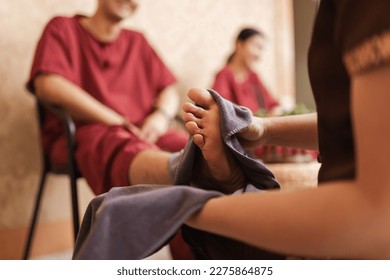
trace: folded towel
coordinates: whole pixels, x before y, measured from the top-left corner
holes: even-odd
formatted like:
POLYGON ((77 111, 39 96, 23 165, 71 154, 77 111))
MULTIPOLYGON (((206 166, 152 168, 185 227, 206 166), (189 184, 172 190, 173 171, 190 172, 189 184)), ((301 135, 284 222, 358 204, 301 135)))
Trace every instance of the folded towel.
POLYGON ((92 200, 87 209, 76 244, 73 256, 74 259, 142 259, 152 254, 164 246, 186 220, 203 206, 208 199, 222 195, 221 193, 197 189, 192 187, 180 186, 167 187, 159 186, 134 186, 132 187, 120 187, 111 189, 106 195, 102 195, 92 200))

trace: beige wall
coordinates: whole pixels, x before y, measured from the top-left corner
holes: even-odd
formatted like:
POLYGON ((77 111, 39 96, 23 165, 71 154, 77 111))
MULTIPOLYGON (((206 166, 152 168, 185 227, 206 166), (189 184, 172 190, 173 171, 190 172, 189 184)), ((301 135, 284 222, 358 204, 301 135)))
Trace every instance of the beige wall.
POLYGON ((308 72, 308 64, 307 55, 311 39, 311 35, 319 1, 307 0, 293 0, 294 20, 295 46, 294 44, 295 52, 295 65, 296 87, 296 99, 297 103, 302 103, 311 109, 315 109, 316 107, 310 83, 308 72))
MULTIPOLYGON (((266 33, 268 38, 264 58, 257 70, 272 93, 284 102, 294 102, 294 95, 292 21, 292 6, 290 0, 179 0, 140 0, 140 9, 126 24, 131 27, 144 32, 151 43, 176 75, 179 81, 179 88, 182 95, 191 87, 208 87, 212 83, 213 75, 223 64, 233 45, 233 38, 240 27, 244 25, 252 25, 260 28, 266 33)), ((17 258, 24 241, 24 233, 30 217, 34 198, 37 187, 41 161, 40 158, 37 125, 35 115, 34 99, 26 92, 24 85, 27 79, 35 45, 45 24, 52 16, 61 14, 70 15, 79 12, 89 14, 94 10, 96 0, 18 0, 18 1, 0 1, 0 78, 0 248, 6 244, 11 253, 3 252, 0 258, 17 258), (15 236, 19 236, 18 244, 15 244, 15 236)), ((47 224, 69 220, 69 193, 66 179, 51 177, 45 198, 41 221, 47 224)), ((82 193, 83 209, 92 195, 83 181, 82 193)))

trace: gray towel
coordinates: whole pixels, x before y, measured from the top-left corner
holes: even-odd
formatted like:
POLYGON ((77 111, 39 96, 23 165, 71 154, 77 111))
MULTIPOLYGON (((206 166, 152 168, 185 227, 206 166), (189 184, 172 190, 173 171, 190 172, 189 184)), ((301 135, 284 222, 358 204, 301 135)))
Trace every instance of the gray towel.
POLYGON ((74 259, 142 259, 147 257, 163 247, 187 219, 202 207, 208 199, 222 195, 221 193, 197 189, 192 187, 182 186, 165 187, 161 186, 134 186, 132 187, 120 187, 111 189, 106 195, 102 195, 92 200, 87 209, 76 244, 73 256, 74 259))
MULTIPOLYGON (((208 90, 216 101, 220 109, 221 121, 221 132, 224 143, 227 145, 246 176, 247 182, 259 189, 275 189, 280 187, 271 171, 264 166, 260 161, 255 159, 248 155, 248 154, 238 141, 237 133, 250 124, 252 119, 252 114, 250 110, 245 107, 238 106, 227 100, 222 98, 218 93, 211 89, 208 90)), ((175 185, 189 185, 191 182, 193 167, 194 163, 201 154, 200 150, 195 144, 191 138, 180 158, 177 155, 171 159, 171 165, 176 167, 171 169, 176 170, 176 172, 173 176, 175 185)))
MULTIPOLYGON (((140 185, 127 187, 113 188, 107 193, 94 198, 87 207, 76 243, 74 252, 73 259, 143 259, 163 247, 188 218, 201 209, 206 201, 212 198, 225 195, 217 191, 203 190, 188 186, 177 186, 191 183, 194 162, 199 155, 199 148, 190 140, 183 152, 174 156, 170 162, 171 173, 174 178, 175 186, 140 185)), ((258 161, 249 157, 239 143, 235 134, 251 122, 251 112, 245 108, 237 106, 221 98, 216 92, 209 90, 217 102, 221 110, 221 131, 224 141, 243 170, 248 182, 258 189, 271 189, 279 187, 272 173, 258 161)))

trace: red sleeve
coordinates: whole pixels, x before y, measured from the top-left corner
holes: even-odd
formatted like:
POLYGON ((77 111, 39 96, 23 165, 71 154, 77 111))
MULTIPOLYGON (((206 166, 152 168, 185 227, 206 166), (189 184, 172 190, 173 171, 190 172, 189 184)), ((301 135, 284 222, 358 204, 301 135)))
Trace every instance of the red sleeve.
POLYGON ((213 89, 220 94, 224 98, 233 102, 236 102, 232 88, 231 81, 231 79, 228 72, 227 72, 224 67, 219 73, 218 72, 214 80, 214 85, 213 83, 212 89, 213 89))
POLYGON ((67 34, 66 22, 65 18, 60 17, 56 17, 49 22, 45 28, 37 46, 34 58, 29 80, 27 84, 28 88, 34 93, 34 88, 33 81, 36 76, 41 73, 48 73, 57 74, 62 76, 69 80, 74 81, 74 75, 71 67, 72 63, 70 54, 67 45, 67 41, 72 39, 67 34))

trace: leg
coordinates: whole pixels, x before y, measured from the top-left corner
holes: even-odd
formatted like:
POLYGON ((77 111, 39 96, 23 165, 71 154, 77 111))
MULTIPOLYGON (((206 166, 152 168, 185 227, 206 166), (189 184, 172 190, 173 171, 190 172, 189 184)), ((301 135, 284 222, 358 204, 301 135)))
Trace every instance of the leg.
MULTIPOLYGON (((143 184, 173 184, 168 168, 168 160, 171 154, 169 153, 157 150, 145 150, 136 155, 129 168, 129 177, 130 185, 143 184)), ((193 259, 192 253, 187 245, 182 238, 179 231, 170 242, 169 245, 171 253, 173 259, 193 259)))
POLYGON ((143 183, 168 184, 171 182, 167 166, 168 159, 170 154, 159 150, 155 145, 145 142, 139 139, 125 128, 118 126, 108 126, 97 124, 92 124, 78 129, 78 139, 77 162, 82 174, 87 180, 91 188, 96 195, 106 192, 112 187, 125 186, 143 183))
POLYGON ((201 149, 204 160, 201 167, 202 172, 204 172, 203 176, 210 177, 210 179, 220 187, 223 192, 229 193, 233 192, 237 189, 243 187, 245 183, 243 174, 233 158, 227 151, 226 147, 223 143, 220 131, 220 122, 219 107, 211 95, 206 90, 196 89, 191 89, 188 94, 189 98, 197 104, 197 106, 190 103, 185 103, 183 107, 185 113, 182 117, 186 123, 186 128, 193 137, 195 144, 201 149))
POLYGON ((168 162, 170 155, 170 153, 159 150, 145 150, 138 153, 134 158, 129 167, 129 179, 130 185, 143 184, 172 184, 168 168, 168 162))

